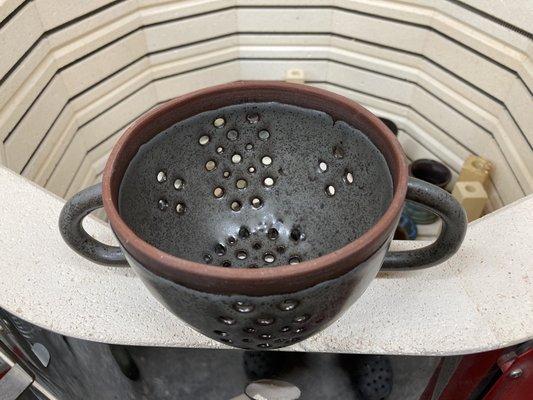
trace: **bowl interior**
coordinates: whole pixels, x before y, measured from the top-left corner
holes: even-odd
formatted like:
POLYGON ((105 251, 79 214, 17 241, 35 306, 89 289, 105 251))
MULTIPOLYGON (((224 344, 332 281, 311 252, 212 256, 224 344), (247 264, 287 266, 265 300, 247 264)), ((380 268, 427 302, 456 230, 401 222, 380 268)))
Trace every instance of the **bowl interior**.
POLYGON ((142 145, 130 162, 121 182, 119 194, 119 211, 126 224, 141 238, 164 252, 192 261, 229 267, 258 267, 294 264, 330 253, 355 240, 375 224, 389 207, 393 193, 393 183, 385 158, 364 133, 324 112, 276 102, 258 102, 232 105, 203 112, 178 122, 159 133, 142 145))

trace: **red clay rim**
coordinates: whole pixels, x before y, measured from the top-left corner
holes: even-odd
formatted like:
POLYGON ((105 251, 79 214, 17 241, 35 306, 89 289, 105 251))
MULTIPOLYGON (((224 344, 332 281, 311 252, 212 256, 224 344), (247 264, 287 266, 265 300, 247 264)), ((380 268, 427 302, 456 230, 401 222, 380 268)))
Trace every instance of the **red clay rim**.
POLYGON ((175 98, 143 115, 129 127, 115 145, 106 164, 103 176, 103 203, 111 225, 120 242, 130 255, 151 272, 187 287, 212 293, 229 294, 260 295, 280 294, 294 292, 342 275, 370 257, 391 236, 404 204, 407 187, 408 173, 402 148, 394 135, 379 119, 363 107, 352 100, 325 90, 303 85, 269 81, 242 81, 215 86, 175 98), (254 269, 234 269, 198 263, 174 256, 160 250, 144 241, 131 230, 118 213, 118 191, 125 169, 141 143, 148 141, 141 137, 150 138, 182 118, 172 121, 179 109, 201 104, 204 109, 197 109, 195 113, 222 107, 220 103, 235 104, 236 100, 241 103, 256 101, 276 101, 329 112, 333 117, 355 125, 370 138, 386 158, 394 183, 393 198, 387 210, 374 226, 357 239, 341 248, 318 258, 295 265, 287 265, 254 269))

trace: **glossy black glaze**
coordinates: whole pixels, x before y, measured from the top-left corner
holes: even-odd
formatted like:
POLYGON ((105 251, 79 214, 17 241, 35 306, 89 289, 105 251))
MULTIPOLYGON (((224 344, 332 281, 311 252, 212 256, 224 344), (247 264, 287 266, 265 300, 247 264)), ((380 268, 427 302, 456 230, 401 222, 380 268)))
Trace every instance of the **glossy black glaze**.
POLYGON ((380 120, 389 128, 392 133, 396 136, 398 135, 398 128, 396 124, 391 120, 386 118, 380 117, 380 120))
POLYGON ((156 136, 142 147, 130 163, 121 184, 119 205, 122 218, 142 239, 167 253, 197 262, 236 267, 283 265, 316 258, 333 251, 353 241, 375 224, 389 206, 392 196, 392 182, 387 165, 382 155, 364 134, 341 121, 335 121, 326 113, 278 103, 250 103, 231 106, 199 114, 178 123, 156 136), (218 128, 212 123, 218 118, 224 118, 225 124, 218 128), (273 179, 272 187, 265 186, 264 180, 269 177, 273 179), (179 203, 185 207, 180 215, 175 208, 179 203), (232 209, 232 202, 239 202, 241 209, 232 209), (216 188, 223 190, 221 197, 214 196, 216 188), (260 201, 258 209, 251 203, 254 198, 260 201), (335 194, 326 192, 329 185, 333 186, 335 194), (236 154, 241 158, 239 162, 231 161, 236 154), (352 173, 349 182, 346 173, 352 173), (246 188, 237 188, 239 183, 246 188))
POLYGON ((126 253, 126 257, 151 292, 170 310, 181 319, 203 334, 222 343, 246 349, 273 349, 288 346, 310 337, 338 319, 343 312, 359 298, 377 274, 390 241, 388 240, 375 254, 348 273, 338 278, 324 282, 296 293, 288 293, 284 295, 262 296, 224 295, 211 294, 190 289, 160 277, 152 273, 126 253))
POLYGON ((437 186, 443 189, 448 185, 452 177, 451 170, 444 164, 435 160, 427 159, 418 159, 411 163, 409 167, 410 175, 415 178, 419 179, 437 186))

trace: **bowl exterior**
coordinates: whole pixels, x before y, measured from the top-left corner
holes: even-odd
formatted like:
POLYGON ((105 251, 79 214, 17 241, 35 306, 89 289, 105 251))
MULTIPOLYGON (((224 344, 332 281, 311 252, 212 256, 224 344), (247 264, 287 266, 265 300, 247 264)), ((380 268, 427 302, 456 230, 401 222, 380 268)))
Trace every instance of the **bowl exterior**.
POLYGON ((379 271, 390 242, 390 238, 372 256, 341 276, 293 293, 256 296, 242 295, 216 294, 195 290, 156 275, 136 260, 124 249, 128 261, 154 296, 166 306, 170 311, 197 331, 213 339, 230 346, 258 350, 282 348, 299 342, 319 332, 338 319, 348 307, 354 303, 363 293, 379 271))

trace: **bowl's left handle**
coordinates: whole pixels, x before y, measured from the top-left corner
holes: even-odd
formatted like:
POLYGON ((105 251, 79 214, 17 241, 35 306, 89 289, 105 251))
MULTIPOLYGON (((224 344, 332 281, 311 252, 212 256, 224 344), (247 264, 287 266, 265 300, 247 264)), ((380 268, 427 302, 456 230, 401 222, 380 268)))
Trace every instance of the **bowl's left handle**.
POLYGON ((96 184, 81 191, 68 200, 61 211, 59 219, 59 227, 61 235, 67 244, 75 251, 82 256, 99 264, 106 265, 126 265, 127 262, 123 253, 119 247, 108 245, 98 241, 88 234, 83 227, 82 223, 84 218, 91 212, 103 206, 102 197, 102 188, 101 184, 96 184))

